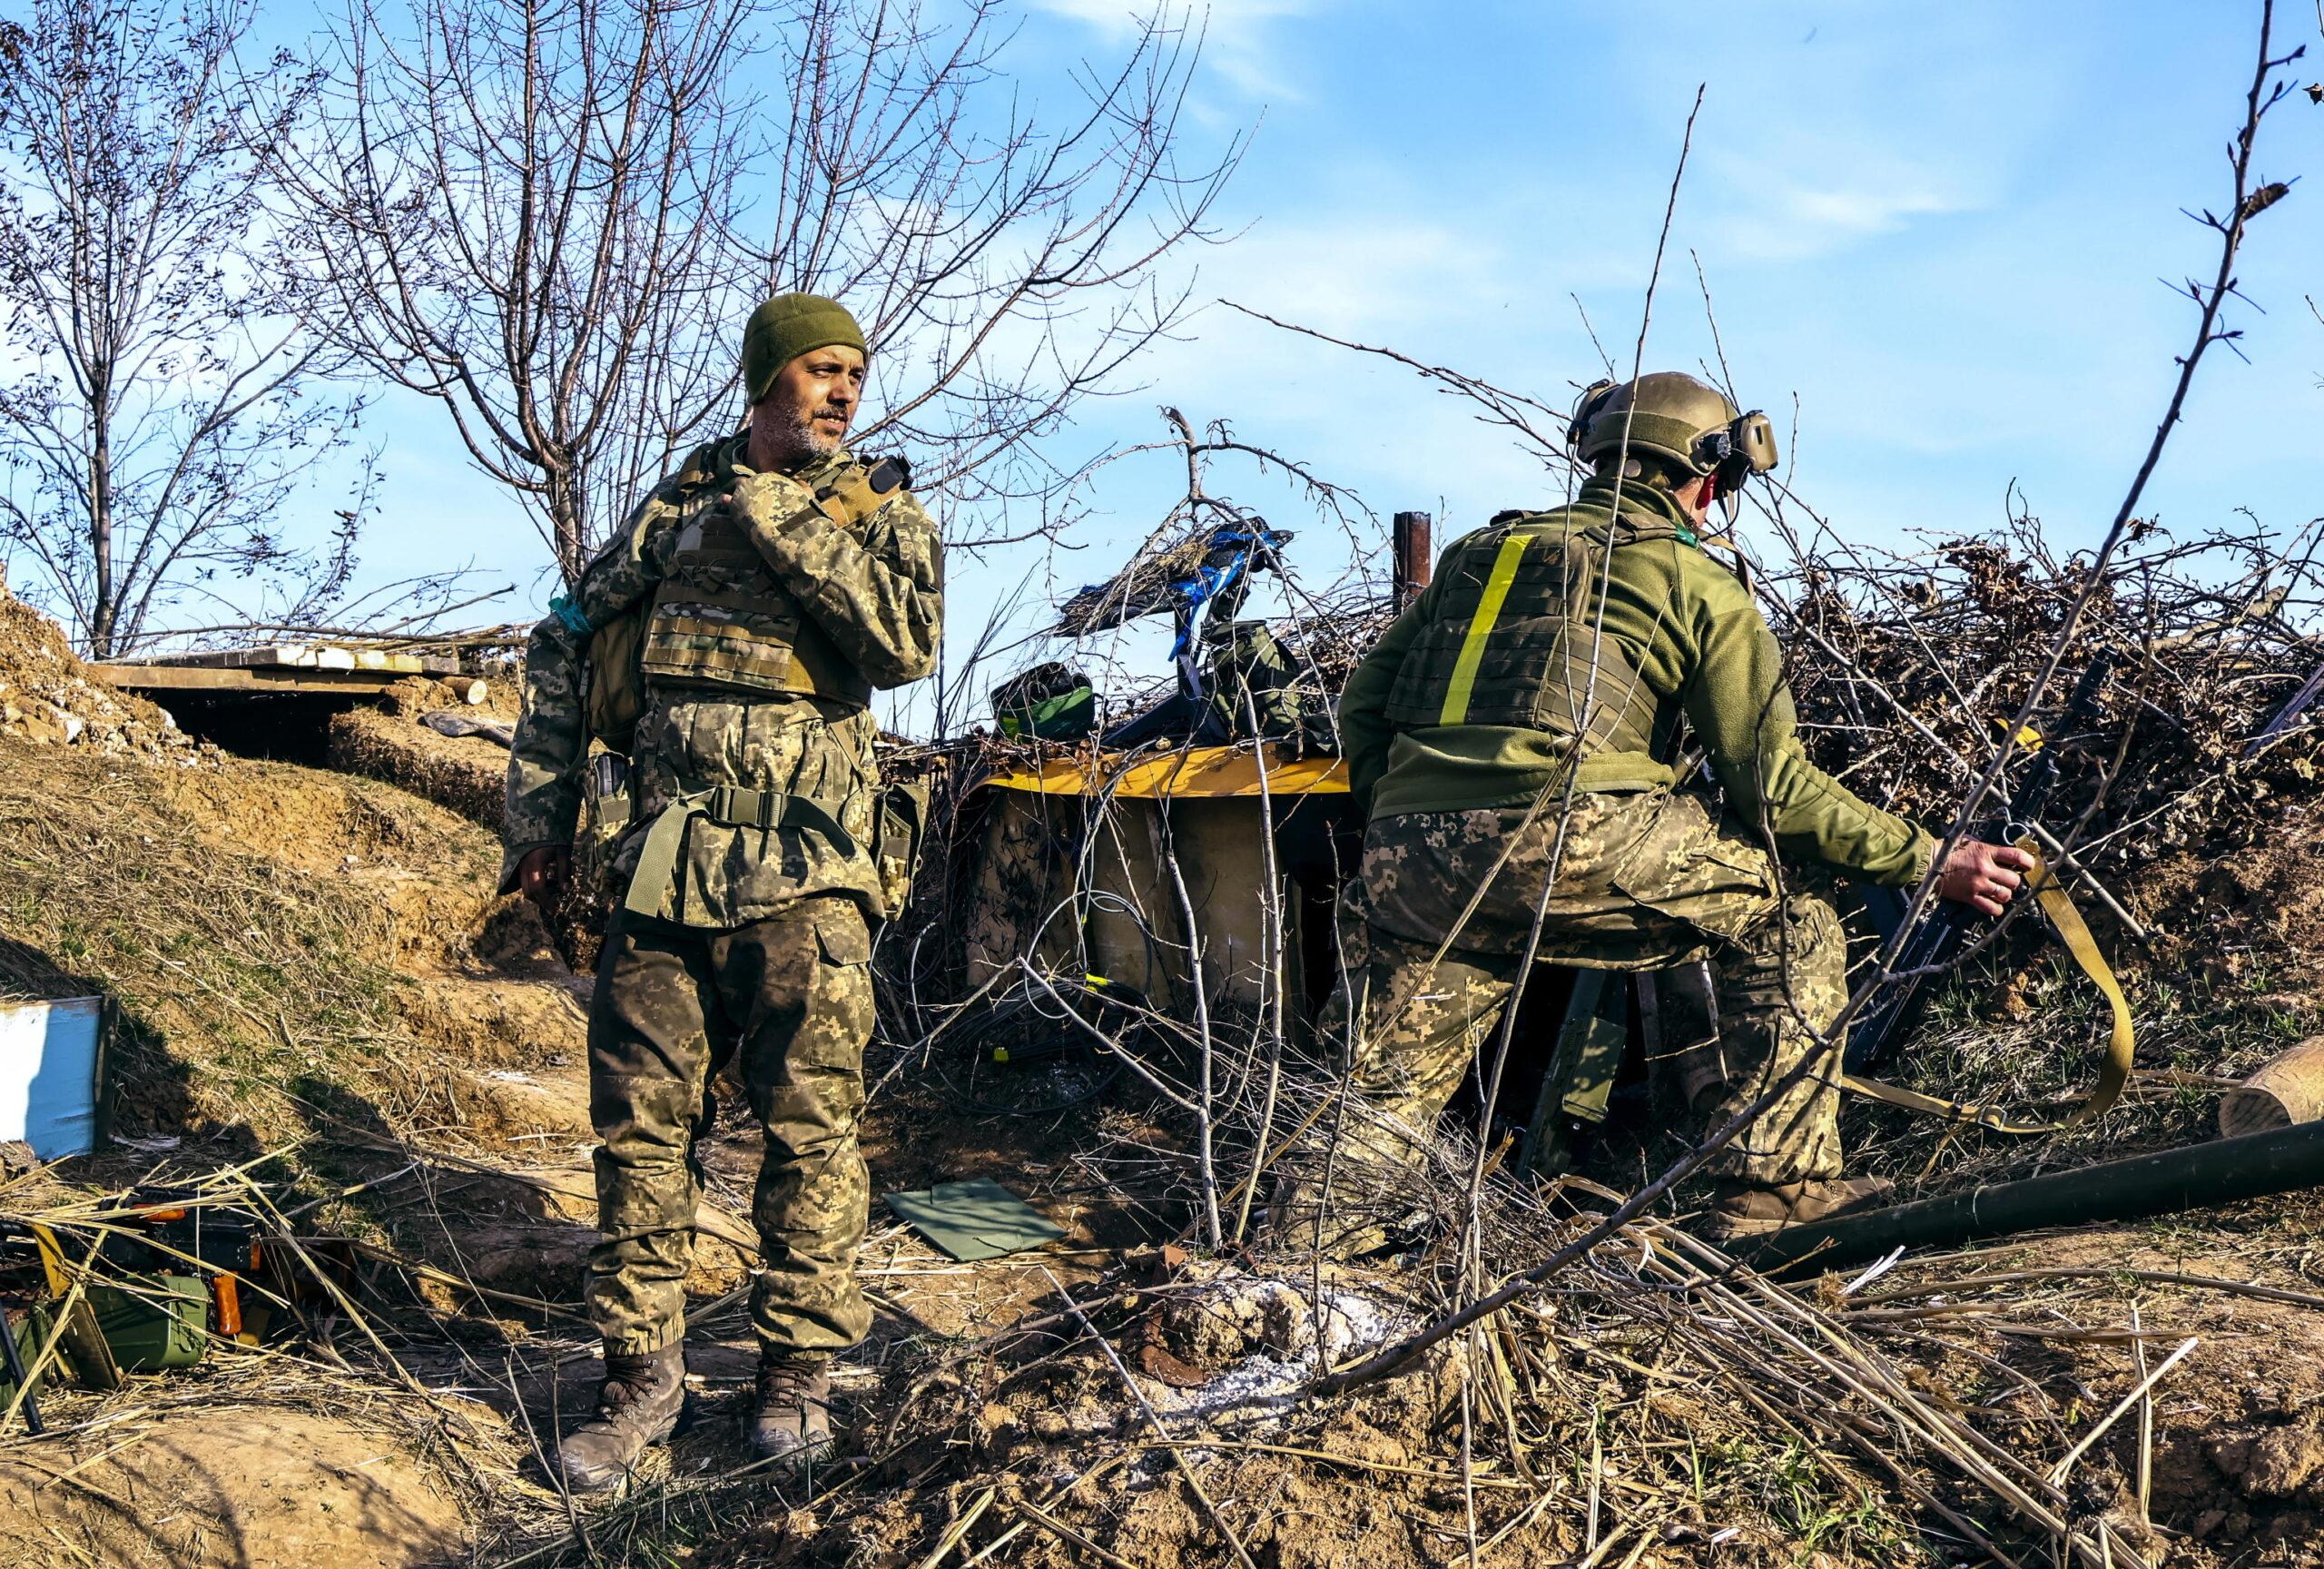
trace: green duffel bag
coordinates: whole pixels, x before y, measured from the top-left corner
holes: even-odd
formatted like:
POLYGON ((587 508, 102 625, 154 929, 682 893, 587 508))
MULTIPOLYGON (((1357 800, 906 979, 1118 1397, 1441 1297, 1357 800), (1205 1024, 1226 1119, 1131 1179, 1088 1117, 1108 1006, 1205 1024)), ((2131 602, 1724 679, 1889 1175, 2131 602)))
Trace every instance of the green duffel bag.
POLYGON ((1088 735, 1098 725, 1095 691, 1086 675, 1061 663, 1053 662, 1038 666, 996 688, 991 697, 1000 733, 1009 738, 1069 742, 1088 735))

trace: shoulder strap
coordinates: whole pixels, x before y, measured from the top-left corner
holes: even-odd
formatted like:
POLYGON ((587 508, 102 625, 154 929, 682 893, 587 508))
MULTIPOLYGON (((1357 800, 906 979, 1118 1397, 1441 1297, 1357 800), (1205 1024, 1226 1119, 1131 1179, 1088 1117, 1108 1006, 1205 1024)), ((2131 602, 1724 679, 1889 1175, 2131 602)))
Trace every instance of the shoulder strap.
POLYGON ((681 489, 690 490, 715 481, 720 475, 722 449, 734 438, 725 437, 704 442, 690 452, 678 470, 676 482, 681 489))
POLYGON ((890 497, 909 485, 910 469, 901 457, 888 457, 868 466, 851 464, 816 492, 817 505, 832 522, 846 528, 868 519, 890 497))

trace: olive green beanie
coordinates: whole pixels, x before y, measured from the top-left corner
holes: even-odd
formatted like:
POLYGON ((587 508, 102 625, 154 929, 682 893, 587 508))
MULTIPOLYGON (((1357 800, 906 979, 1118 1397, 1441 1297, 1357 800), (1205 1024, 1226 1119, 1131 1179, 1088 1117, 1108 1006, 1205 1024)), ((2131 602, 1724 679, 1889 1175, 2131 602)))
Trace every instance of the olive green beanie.
POLYGON ((832 300, 803 292, 791 292, 770 299, 754 310, 745 328, 742 353, 743 375, 748 400, 753 405, 765 397, 779 371, 793 360, 813 350, 834 345, 846 345, 869 356, 860 326, 845 309, 832 300))

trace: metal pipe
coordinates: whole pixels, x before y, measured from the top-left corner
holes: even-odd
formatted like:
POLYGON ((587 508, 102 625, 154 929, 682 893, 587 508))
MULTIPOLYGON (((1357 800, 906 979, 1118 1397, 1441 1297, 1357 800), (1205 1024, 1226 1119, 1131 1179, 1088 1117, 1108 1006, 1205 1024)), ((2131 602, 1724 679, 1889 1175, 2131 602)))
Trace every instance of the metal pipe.
POLYGON ((1725 1250, 1743 1262, 1770 1272, 1807 1261, 1818 1268, 1843 1268, 1904 1248, 1942 1247, 2031 1230, 2138 1219, 2324 1186, 2324 1121, 2314 1121, 2017 1180, 1797 1227, 1733 1243, 1725 1250))

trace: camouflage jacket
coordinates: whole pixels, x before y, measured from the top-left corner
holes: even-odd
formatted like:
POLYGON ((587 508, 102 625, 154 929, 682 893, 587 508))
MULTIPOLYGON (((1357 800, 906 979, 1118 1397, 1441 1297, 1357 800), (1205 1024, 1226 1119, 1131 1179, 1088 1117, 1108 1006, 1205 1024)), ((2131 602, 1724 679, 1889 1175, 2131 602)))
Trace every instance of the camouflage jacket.
MULTIPOLYGON (((1649 719, 1636 727, 1666 743, 1683 720, 1703 748, 1733 815, 1769 834, 1782 851, 1882 884, 1911 886, 1928 870, 1936 842, 1918 825, 1866 803, 1814 765, 1802 751, 1779 647, 1747 588, 1699 548, 1675 501, 1655 489, 1632 484, 1620 493, 1620 514, 1636 526, 1637 541, 1599 555, 1575 622, 1602 631, 1639 689, 1608 678, 1607 701, 1635 697, 1649 719)), ((1404 660, 1435 623, 1446 620, 1461 567, 1488 535, 1470 535, 1447 548, 1428 588, 1402 614, 1347 679, 1338 711, 1354 790, 1372 818, 1526 804, 1545 789, 1561 789, 1573 745, 1569 731, 1499 724, 1400 725, 1389 714, 1404 660)), ((1681 782, 1657 751, 1592 740, 1571 761, 1579 790, 1614 793, 1666 789, 1681 782)), ((1617 499, 1610 484, 1590 481, 1571 506, 1538 516, 1610 538, 1617 499)), ((1475 642, 1482 633, 1474 618, 1453 629, 1475 642)))
MULTIPOLYGON (((585 706, 586 636, 566 617, 595 629, 638 606, 665 576, 685 503, 729 502, 774 573, 836 646, 878 688, 900 686, 926 676, 934 666, 942 620, 942 548, 935 524, 908 490, 897 490, 856 527, 837 526, 814 504, 814 490, 857 460, 843 451, 787 475, 753 471, 743 460, 748 439, 739 435, 722 446, 709 487, 689 490, 675 473, 658 483, 585 570, 562 613, 543 619, 527 642, 524 714, 517 728, 507 781, 502 891, 515 888, 517 862, 531 849, 573 843, 589 742, 585 706)), ((631 904, 694 927, 730 928, 771 916, 806 895, 848 894, 881 914, 881 879, 870 854, 877 803, 876 723, 868 711, 817 698, 666 685, 650 679, 631 760, 632 827, 613 863, 617 886, 632 878, 646 826, 674 802, 723 786, 828 802, 848 844, 812 825, 736 826, 697 816, 686 824, 682 854, 657 888, 630 888, 631 904)))

